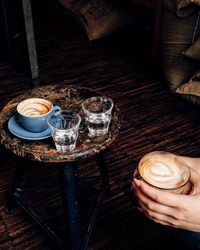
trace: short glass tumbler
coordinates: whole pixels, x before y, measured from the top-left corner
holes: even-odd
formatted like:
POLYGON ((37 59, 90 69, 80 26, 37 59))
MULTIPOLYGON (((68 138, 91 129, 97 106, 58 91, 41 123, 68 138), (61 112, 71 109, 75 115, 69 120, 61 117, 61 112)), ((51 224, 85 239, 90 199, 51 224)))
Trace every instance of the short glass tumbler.
POLYGON ((81 122, 81 118, 80 115, 75 112, 67 111, 60 111, 62 112, 57 112, 50 116, 48 120, 48 124, 51 130, 52 137, 54 141, 57 150, 62 153, 66 153, 71 151, 75 149, 77 141, 79 131, 79 127, 81 122))
POLYGON ((92 97, 85 100, 82 104, 83 112, 84 110, 85 120, 88 128, 89 134, 89 136, 93 137, 97 136, 101 136, 105 135, 108 131, 110 122, 111 121, 111 117, 113 106, 113 101, 110 99, 105 97, 99 96, 95 97, 92 97))

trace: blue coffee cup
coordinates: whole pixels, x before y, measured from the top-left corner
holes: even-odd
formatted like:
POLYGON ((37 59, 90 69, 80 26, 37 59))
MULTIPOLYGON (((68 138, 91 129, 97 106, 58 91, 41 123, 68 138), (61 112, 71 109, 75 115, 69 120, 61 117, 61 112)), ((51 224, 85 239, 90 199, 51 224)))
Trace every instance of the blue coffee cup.
POLYGON ((56 105, 55 106, 48 100, 40 98, 30 98, 22 101, 17 105, 17 111, 19 119, 25 129, 31 132, 37 133, 45 130, 49 127, 48 126, 47 120, 50 114, 55 113, 53 112, 61 111, 60 107, 56 105))

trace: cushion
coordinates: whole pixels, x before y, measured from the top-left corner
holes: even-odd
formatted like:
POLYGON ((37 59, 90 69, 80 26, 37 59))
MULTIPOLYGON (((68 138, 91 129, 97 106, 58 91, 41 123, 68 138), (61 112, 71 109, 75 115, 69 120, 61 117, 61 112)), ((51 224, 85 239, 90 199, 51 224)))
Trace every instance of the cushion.
POLYGON ((187 50, 192 44, 200 35, 199 10, 199 6, 192 4, 193 8, 189 15, 186 6, 191 6, 191 1, 183 1, 165 0, 164 2, 162 30, 161 44, 162 48, 163 70, 165 77, 170 89, 175 92, 178 87, 185 83, 189 81, 192 75, 198 70, 198 66, 196 62, 188 58, 183 55, 183 51, 187 50), (185 11, 185 16, 180 18, 177 14, 181 10, 180 6, 185 6, 181 8, 185 11), (185 4, 188 3, 188 5, 185 4))
POLYGON ((178 88, 176 89, 176 93, 181 94, 184 98, 189 100, 190 101, 195 104, 200 104, 200 71, 198 71, 190 80, 188 83, 185 83, 178 88))
POLYGON ((110 2, 106 0, 59 0, 59 1, 64 7, 75 15, 78 20, 78 21, 84 28, 86 32, 89 39, 90 40, 94 40, 105 36, 109 34, 115 30, 120 26, 122 25, 123 21, 123 15, 121 11, 115 6, 110 2))
POLYGON ((200 38, 198 38, 187 50, 182 53, 189 58, 196 60, 200 60, 200 38))
POLYGON ((183 94, 192 95, 200 97, 200 81, 191 81, 188 83, 186 83, 181 86, 178 89, 177 87, 176 93, 183 94))
POLYGON ((200 5, 200 4, 199 0, 176 0, 178 1, 172 0, 164 0, 164 5, 178 17, 182 17, 180 18, 186 17, 193 13, 196 9, 196 8, 195 4, 200 5))

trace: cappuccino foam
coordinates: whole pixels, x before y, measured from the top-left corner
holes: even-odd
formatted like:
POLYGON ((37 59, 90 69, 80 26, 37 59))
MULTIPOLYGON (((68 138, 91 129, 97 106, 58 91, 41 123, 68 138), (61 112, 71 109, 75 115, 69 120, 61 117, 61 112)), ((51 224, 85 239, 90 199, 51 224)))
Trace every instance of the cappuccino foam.
POLYGON ((52 106, 52 104, 46 100, 38 98, 35 98, 31 99, 25 100, 21 102, 18 108, 20 113, 26 116, 30 116, 31 117, 43 115, 47 113, 51 110, 52 106))
POLYGON ((158 155, 146 159, 145 161, 141 160, 140 165, 139 163, 138 169, 140 177, 146 181, 148 183, 156 187, 166 189, 175 189, 180 187, 184 185, 188 180, 190 176, 190 172, 188 167, 182 164, 176 160, 166 156, 159 156, 158 155))

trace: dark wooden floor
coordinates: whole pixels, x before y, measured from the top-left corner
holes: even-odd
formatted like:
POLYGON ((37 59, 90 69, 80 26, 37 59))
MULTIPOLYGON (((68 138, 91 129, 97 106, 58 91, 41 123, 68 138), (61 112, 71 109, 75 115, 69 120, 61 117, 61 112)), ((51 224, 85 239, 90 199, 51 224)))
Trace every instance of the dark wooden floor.
MULTIPOLYGON (((110 176, 111 194, 104 202, 98 215, 95 230, 89 243, 89 250, 136 250, 177 249, 184 248, 176 233, 168 228, 157 225, 151 222, 138 211, 129 193, 132 174, 137 162, 144 154, 154 150, 164 150, 183 155, 194 156, 199 156, 200 135, 199 130, 200 113, 198 109, 171 95, 160 73, 160 64, 156 68, 148 61, 151 36, 149 28, 133 24, 124 29, 117 31, 110 36, 93 42, 88 42, 84 33, 75 26, 67 19, 62 23, 60 19, 48 18, 36 21, 36 30, 41 86, 54 83, 79 85, 93 88, 112 98, 122 112, 123 122, 120 134, 116 140, 109 148, 107 154, 107 162, 110 176)), ((7 192, 11 186, 15 169, 16 157, 0 146, 0 250, 51 250, 56 248, 42 231, 18 206, 11 215, 7 215, 4 210, 7 192)), ((64 215, 59 190, 59 184, 57 176, 57 169, 52 166, 36 166, 27 166, 27 183, 44 183, 46 187, 29 194, 30 201, 56 229, 62 238, 66 240, 64 215)), ((4 60, 0 64, 0 108, 4 106, 9 99, 29 89, 32 83, 28 75, 23 70, 13 66, 4 60)), ((87 222, 88 208, 95 198, 94 189, 89 187, 81 187, 81 197, 83 213, 83 229, 87 222)), ((80 175, 93 174, 98 172, 93 160, 80 163, 80 175)))

